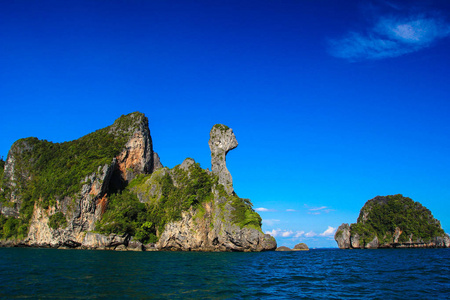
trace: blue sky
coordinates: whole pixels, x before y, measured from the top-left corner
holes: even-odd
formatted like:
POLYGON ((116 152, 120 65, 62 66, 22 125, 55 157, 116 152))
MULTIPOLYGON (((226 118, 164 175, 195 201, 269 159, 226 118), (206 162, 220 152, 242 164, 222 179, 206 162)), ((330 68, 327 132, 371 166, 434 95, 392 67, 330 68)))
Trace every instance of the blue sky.
POLYGON ((379 195, 402 194, 420 202, 431 210, 446 231, 450 232, 450 142, 449 138, 450 50, 450 1, 385 1, 68 1, 0 1, 0 98, 2 110, 0 153, 5 158, 12 143, 19 138, 33 136, 55 142, 72 140, 110 124, 121 115, 136 111, 144 112, 149 119, 154 146, 165 166, 172 167, 191 156, 205 168, 210 168, 209 129, 218 122, 232 127, 240 145, 226 157, 238 196, 250 198, 263 219, 263 230, 275 235, 279 245, 291 246, 304 241, 311 247, 335 247, 334 230, 343 222, 354 223, 365 201, 379 195))

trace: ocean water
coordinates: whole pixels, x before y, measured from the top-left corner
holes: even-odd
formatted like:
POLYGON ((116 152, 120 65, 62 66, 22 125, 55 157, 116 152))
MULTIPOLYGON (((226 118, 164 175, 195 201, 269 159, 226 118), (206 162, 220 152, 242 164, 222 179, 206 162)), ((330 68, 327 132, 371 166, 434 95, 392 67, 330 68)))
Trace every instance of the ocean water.
POLYGON ((0 248, 0 298, 8 298, 105 299, 263 299, 450 299, 450 249, 412 249, 356 250, 322 249, 298 252, 226 253, 162 252, 127 252, 14 248, 0 248))

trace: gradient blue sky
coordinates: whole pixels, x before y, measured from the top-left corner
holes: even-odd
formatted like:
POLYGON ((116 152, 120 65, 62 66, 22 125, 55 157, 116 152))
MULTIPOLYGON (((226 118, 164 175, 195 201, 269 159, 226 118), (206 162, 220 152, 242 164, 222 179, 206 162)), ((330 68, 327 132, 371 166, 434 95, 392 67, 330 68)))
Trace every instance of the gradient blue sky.
POLYGON ((121 115, 136 111, 144 112, 149 119, 154 146, 165 166, 172 167, 191 156, 205 168, 210 168, 209 129, 217 122, 232 127, 239 142, 239 147, 228 154, 227 161, 238 196, 250 198, 264 220, 263 229, 275 235, 279 245, 291 246, 304 241, 311 247, 335 247, 334 230, 343 222, 354 223, 365 201, 379 195, 402 194, 420 202, 431 210, 446 231, 450 232, 450 120, 450 1, 170 1, 1 1, 0 5, 0 77, 1 125, 0 155, 5 158, 12 143, 20 138, 33 136, 55 142, 72 140, 110 124, 121 115))

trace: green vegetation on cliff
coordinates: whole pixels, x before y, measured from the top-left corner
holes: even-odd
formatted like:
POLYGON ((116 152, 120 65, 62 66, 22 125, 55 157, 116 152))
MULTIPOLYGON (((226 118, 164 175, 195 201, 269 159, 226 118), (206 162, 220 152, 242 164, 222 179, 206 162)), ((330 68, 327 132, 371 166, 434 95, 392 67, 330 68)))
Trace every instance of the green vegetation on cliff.
POLYGON ((202 169, 198 163, 193 163, 187 170, 183 170, 180 166, 176 166, 170 173, 168 169, 163 169, 151 175, 140 175, 135 178, 122 193, 111 196, 108 202, 108 207, 100 222, 97 225, 97 230, 102 233, 127 233, 144 242, 154 242, 157 233, 162 233, 166 224, 172 221, 180 220, 182 211, 188 210, 191 206, 197 207, 208 200, 213 200, 212 187, 217 181, 217 179, 202 169), (148 193, 157 186, 160 194, 152 196, 148 193), (136 194, 141 195, 143 203, 140 202, 136 194))
POLYGON ((221 131, 226 131, 230 128, 228 126, 221 124, 216 124, 212 127, 215 128, 216 128, 220 130, 221 131))
POLYGON ((169 222, 181 220, 182 212, 194 208, 200 214, 205 214, 203 204, 214 200, 214 189, 219 190, 221 195, 231 199, 231 204, 234 209, 232 213, 233 222, 242 227, 247 226, 261 230, 261 219, 258 214, 251 209, 251 202, 247 199, 242 199, 234 195, 230 196, 225 193, 222 185, 218 184, 217 176, 202 169, 199 164, 192 161, 185 167, 179 165, 170 170, 166 168, 159 170, 151 175, 139 175, 129 183, 128 187, 121 193, 113 195, 109 198, 107 209, 101 220, 97 223, 96 230, 103 234, 118 233, 127 233, 144 243, 157 242, 157 236, 160 236, 169 222))
POLYGON ((407 242, 412 234, 413 240, 420 239, 424 241, 428 241, 437 236, 443 236, 444 232, 441 227, 440 222, 434 218, 430 211, 418 202, 414 202, 412 199, 399 195, 380 196, 368 201, 361 210, 357 223, 351 225, 351 232, 359 234, 361 238, 367 242, 372 240, 376 234, 381 243, 389 243, 393 242, 394 235, 397 227, 403 232, 399 238, 399 242, 407 242))
POLYGON ((57 212, 49 217, 49 221, 48 223, 49 227, 54 229, 63 228, 67 226, 67 222, 66 218, 62 212, 57 212))
POLYGON ((28 233, 28 223, 23 222, 21 219, 17 219, 13 217, 6 218, 6 217, 0 214, 0 239, 7 239, 11 238, 16 239, 22 239, 26 237, 28 233))
POLYGON ((21 187, 26 187, 23 192, 25 197, 34 200, 42 198, 44 207, 55 203, 51 202, 57 197, 71 196, 79 192, 86 176, 98 170, 99 166, 111 163, 113 158, 120 153, 129 137, 132 124, 138 114, 134 113, 117 119, 113 125, 96 131, 73 141, 61 143, 53 143, 35 138, 27 138, 19 140, 13 147, 22 149, 16 158, 16 177, 21 187))
POLYGON ((256 229, 262 232, 261 225, 262 227, 262 220, 258 213, 253 210, 253 205, 249 199, 241 198, 234 194, 229 196, 224 189, 223 185, 217 185, 217 190, 219 191, 219 195, 226 198, 231 199, 230 204, 232 208, 231 215, 233 223, 239 225, 240 228, 247 227, 251 228, 256 229))
MULTIPOLYGON (((8 228, 8 234, 3 233, 3 236, 23 237, 27 231, 29 222, 32 215, 35 202, 45 208, 56 204, 56 199, 60 199, 66 196, 75 196, 80 192, 86 176, 98 171, 101 166, 111 163, 114 157, 118 155, 123 149, 125 144, 144 116, 140 113, 133 113, 116 119, 113 125, 104 128, 70 142, 54 143, 32 137, 18 140, 11 148, 15 160, 14 169, 15 188, 21 200, 19 219, 4 221, 12 223, 8 228)), ((7 184, 6 179, 2 181, 3 190, 0 194, 0 202, 6 206, 14 205, 8 201, 11 192, 9 187, 11 183, 7 184)))

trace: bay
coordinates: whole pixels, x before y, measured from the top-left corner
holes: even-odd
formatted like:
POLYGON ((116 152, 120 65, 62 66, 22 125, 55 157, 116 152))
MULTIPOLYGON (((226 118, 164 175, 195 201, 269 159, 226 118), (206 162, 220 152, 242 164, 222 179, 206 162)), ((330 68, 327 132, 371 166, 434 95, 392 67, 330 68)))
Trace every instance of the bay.
POLYGON ((366 250, 313 249, 309 251, 293 252, 233 253, 164 252, 129 252, 16 248, 0 248, 0 297, 7 299, 15 298, 66 299, 289 299, 450 299, 450 249, 400 249, 366 250))

